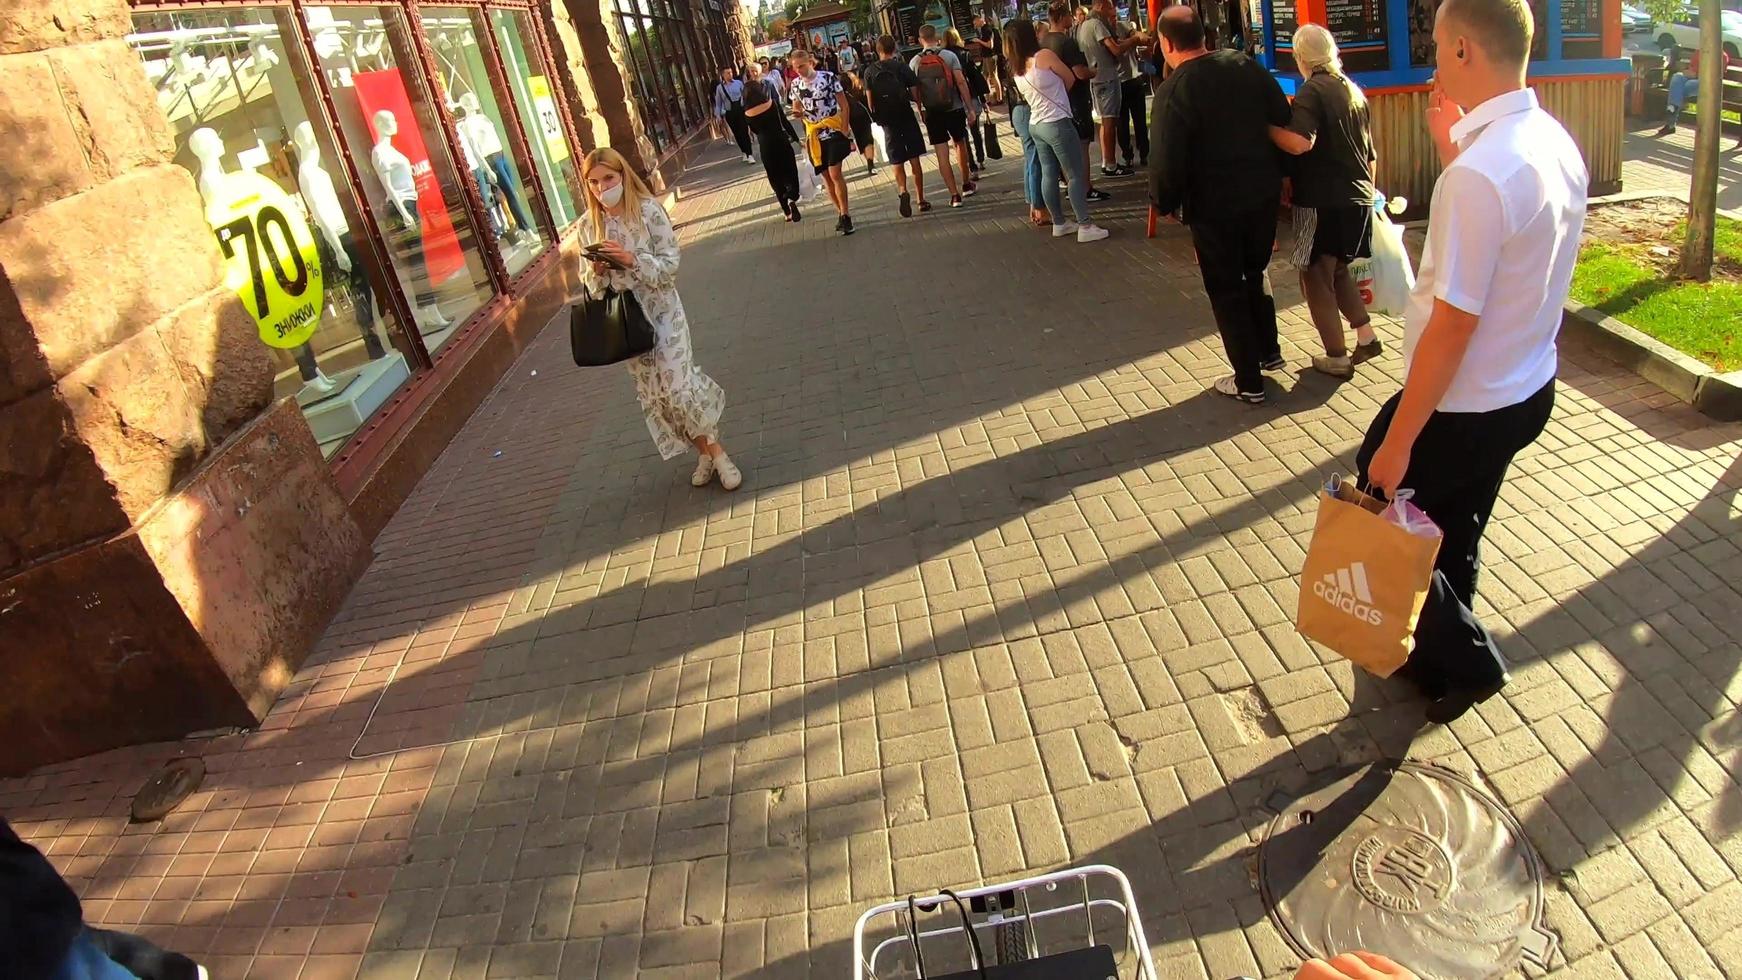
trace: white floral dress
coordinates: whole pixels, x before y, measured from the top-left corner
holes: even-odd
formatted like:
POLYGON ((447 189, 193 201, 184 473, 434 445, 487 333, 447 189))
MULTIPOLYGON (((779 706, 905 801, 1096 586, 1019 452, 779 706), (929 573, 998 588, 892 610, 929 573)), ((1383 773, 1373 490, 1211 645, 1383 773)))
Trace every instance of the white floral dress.
POLYGON ((632 289, 642 309, 655 328, 658 340, 654 350, 627 362, 650 433, 663 458, 670 459, 695 450, 692 439, 703 436, 718 442, 718 427, 725 400, 723 389, 695 365, 687 320, 675 283, 679 257, 678 239, 667 214, 655 200, 642 201, 640 222, 632 223, 617 215, 607 215, 605 235, 636 255, 636 265, 628 271, 608 270, 602 275, 594 273, 591 260, 581 257, 581 280, 591 296, 599 297, 606 287, 632 289))

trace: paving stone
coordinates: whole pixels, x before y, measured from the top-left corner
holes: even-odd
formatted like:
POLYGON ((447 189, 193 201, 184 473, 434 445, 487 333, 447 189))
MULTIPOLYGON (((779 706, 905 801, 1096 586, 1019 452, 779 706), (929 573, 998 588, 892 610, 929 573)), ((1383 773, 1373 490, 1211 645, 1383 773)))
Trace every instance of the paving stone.
MULTIPOLYGON (((1057 275, 1061 252, 1024 231, 1008 166, 965 208, 908 226, 857 176, 858 246, 913 231, 873 269, 814 246, 828 229, 769 220, 765 189, 707 164, 682 179, 683 286, 701 363, 729 392, 725 434, 748 478, 737 494, 693 491, 682 468, 658 459, 619 373, 568 370, 559 328, 540 333, 376 540, 377 559, 259 731, 200 742, 210 774, 183 817, 136 829, 113 818, 136 778, 184 748, 149 745, 0 782, 0 808, 68 874, 94 923, 175 932, 220 975, 491 976, 821 976, 847 973, 845 937, 858 910, 897 895, 1105 859, 1133 875, 1165 976, 1286 975, 1294 959, 1263 914, 1246 866, 1273 783, 1404 753, 1473 773, 1512 808, 1553 871, 1547 907, 1573 976, 1742 975, 1736 781, 1742 770, 1741 681, 1732 638, 1742 633, 1739 428, 1713 423, 1574 342, 1563 344, 1556 412, 1540 441, 1520 455, 1488 533, 1478 606, 1515 664, 1512 687, 1453 724, 1418 732, 1409 694, 1304 641, 1291 625, 1319 479, 1351 457, 1379 400, 1401 381, 1402 359, 1387 355, 1341 387, 1299 378, 1263 412, 1238 412, 1203 391, 1223 365, 1183 232, 1141 238, 1142 193, 1115 193, 1095 268, 1129 285, 1096 308, 1093 344, 1044 331, 1083 318, 1069 292, 989 290, 968 311, 925 290, 883 290, 871 308, 820 303, 799 285, 824 274, 851 290, 933 274, 939 253, 1021 283, 1057 275), (787 316, 770 318, 751 280, 776 290, 787 316)), ((1688 136, 1628 139, 1628 185, 1671 187, 1663 153, 1687 151, 1688 136)), ((1286 355, 1299 363, 1319 343, 1288 276, 1275 275, 1286 355)))

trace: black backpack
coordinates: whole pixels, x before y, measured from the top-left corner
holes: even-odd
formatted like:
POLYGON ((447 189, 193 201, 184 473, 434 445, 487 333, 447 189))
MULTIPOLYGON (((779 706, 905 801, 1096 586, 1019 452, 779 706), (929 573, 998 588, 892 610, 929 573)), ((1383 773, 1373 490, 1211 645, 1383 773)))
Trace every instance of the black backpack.
POLYGON ((911 98, 909 89, 903 82, 899 72, 882 61, 868 68, 864 76, 874 118, 880 121, 898 119, 900 111, 907 106, 911 98))
POLYGON ((990 93, 989 85, 980 67, 969 55, 965 49, 948 49, 957 55, 958 60, 963 66, 963 75, 969 90, 969 94, 976 98, 984 98, 990 93))

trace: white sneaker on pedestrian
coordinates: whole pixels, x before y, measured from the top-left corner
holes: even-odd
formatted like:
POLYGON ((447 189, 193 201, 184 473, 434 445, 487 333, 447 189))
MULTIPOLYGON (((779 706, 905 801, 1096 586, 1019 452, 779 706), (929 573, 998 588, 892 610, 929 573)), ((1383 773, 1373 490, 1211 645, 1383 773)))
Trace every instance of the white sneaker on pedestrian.
POLYGON ((713 480, 716 472, 714 457, 708 453, 702 452, 691 480, 693 487, 704 487, 713 480))
POLYGON ((1231 375, 1219 379, 1214 383, 1213 388, 1216 392, 1249 404, 1262 404, 1266 397, 1264 391, 1252 392, 1245 392, 1240 390, 1235 376, 1231 375))
POLYGON ((1080 226, 1077 230, 1077 239, 1079 243, 1085 243, 1097 241, 1107 238, 1110 234, 1109 230, 1092 223, 1080 226))
POLYGON ((740 470, 730 459, 724 451, 712 458, 718 473, 720 484, 724 489, 729 491, 736 490, 742 482, 742 475, 740 470))
POLYGON ((1052 225, 1052 233, 1053 237, 1058 238, 1065 237, 1079 232, 1080 228, 1075 222, 1066 222, 1064 223, 1056 223, 1052 225))
POLYGON ((743 159, 744 163, 749 164, 753 164, 756 162, 754 158, 751 154, 745 154, 743 159))

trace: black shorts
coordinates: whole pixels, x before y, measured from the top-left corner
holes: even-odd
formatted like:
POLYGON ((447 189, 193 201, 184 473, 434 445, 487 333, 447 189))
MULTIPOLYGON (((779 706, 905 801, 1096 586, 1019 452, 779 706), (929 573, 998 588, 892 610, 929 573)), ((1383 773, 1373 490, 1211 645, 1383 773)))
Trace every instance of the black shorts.
POLYGON ((965 108, 958 108, 949 110, 927 110, 925 119, 928 141, 934 147, 953 141, 959 144, 964 144, 968 141, 967 116, 965 108))
POLYGON ((1363 205, 1317 209, 1310 259, 1316 259, 1322 256, 1333 256, 1344 262, 1371 256, 1372 207, 1363 205))
POLYGON ((891 164, 899 165, 924 156, 929 149, 917 119, 909 110, 891 122, 879 121, 885 132, 885 141, 891 164))
POLYGON ((821 162, 816 165, 816 172, 820 174, 833 167, 840 165, 852 152, 852 141, 844 136, 836 136, 819 139, 821 162))

